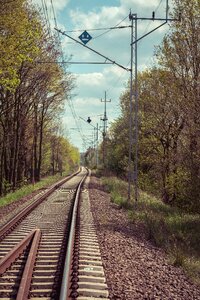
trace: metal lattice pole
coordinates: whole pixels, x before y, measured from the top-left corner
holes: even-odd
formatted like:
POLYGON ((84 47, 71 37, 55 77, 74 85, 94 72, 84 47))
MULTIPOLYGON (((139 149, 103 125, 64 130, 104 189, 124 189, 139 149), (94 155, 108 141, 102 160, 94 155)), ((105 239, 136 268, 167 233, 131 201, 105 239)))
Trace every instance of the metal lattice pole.
MULTIPOLYGON (((135 201, 139 200, 138 199, 138 86, 137 69, 138 65, 137 58, 137 42, 135 44, 135 83, 135 87, 134 92, 135 90, 134 97, 135 95, 134 116, 134 127, 135 125, 134 132, 134 142, 135 150, 134 169, 134 183, 135 201)), ((134 15, 135 23, 135 41, 137 41, 137 18, 137 14, 134 15)))
POLYGON ((101 102, 104 102, 104 116, 102 120, 104 122, 103 129, 103 164, 105 168, 106 164, 106 142, 107 126, 107 119, 108 121, 107 115, 107 111, 106 104, 107 102, 111 102, 111 98, 110 100, 107 100, 106 91, 105 92, 105 97, 103 101, 101 98, 101 102))
POLYGON ((131 197, 131 186, 132 172, 133 174, 134 187, 135 197, 135 201, 139 200, 138 199, 138 90, 137 67, 137 14, 131 14, 131 11, 129 17, 131 21, 131 60, 130 83, 130 105, 129 128, 129 165, 128 188, 128 201, 130 201, 131 197), (133 64, 134 66, 134 140, 133 137, 133 83, 133 64), (134 171, 132 171, 132 161, 131 156, 132 158, 133 144, 134 146, 134 171))
POLYGON ((132 167, 131 158, 132 154, 133 140, 132 129, 132 125, 133 103, 133 18, 131 13, 130 11, 129 18, 131 21, 131 58, 130 77, 130 96, 129 113, 130 113, 129 118, 129 152, 128 169, 129 167, 128 174, 128 201, 130 201, 131 197, 131 187, 132 167))

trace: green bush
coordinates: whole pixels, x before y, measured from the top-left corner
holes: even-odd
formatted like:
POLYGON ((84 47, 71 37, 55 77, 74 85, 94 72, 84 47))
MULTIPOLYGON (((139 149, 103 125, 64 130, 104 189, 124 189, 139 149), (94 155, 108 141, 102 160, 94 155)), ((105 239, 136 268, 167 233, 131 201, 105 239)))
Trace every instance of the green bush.
POLYGON ((199 284, 200 272, 200 214, 184 213, 179 209, 172 207, 164 203, 155 197, 141 191, 140 194, 139 201, 135 205, 133 201, 134 190, 131 190, 132 195, 130 204, 127 200, 127 182, 121 180, 115 177, 109 177, 102 180, 104 187, 111 195, 111 201, 123 207, 128 209, 128 214, 132 222, 144 224, 147 239, 151 240, 156 246, 161 247, 167 252, 172 260, 172 263, 176 266, 182 266, 199 284))
POLYGON ((0 198, 0 207, 3 206, 7 205, 19 199, 20 199, 33 192, 48 185, 50 185, 59 180, 63 178, 59 175, 54 175, 56 176, 50 176, 45 178, 38 182, 34 184, 30 184, 26 185, 19 189, 13 192, 6 194, 6 196, 0 198))

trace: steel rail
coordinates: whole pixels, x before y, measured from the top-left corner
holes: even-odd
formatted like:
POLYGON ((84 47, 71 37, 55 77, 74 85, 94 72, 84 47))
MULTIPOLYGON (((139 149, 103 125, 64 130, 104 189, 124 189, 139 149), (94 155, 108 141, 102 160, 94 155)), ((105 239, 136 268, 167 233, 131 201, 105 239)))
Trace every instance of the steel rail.
POLYGON ((66 300, 70 299, 70 284, 72 265, 73 251, 74 247, 75 235, 76 224, 78 207, 81 189, 82 186, 85 180, 88 175, 88 170, 87 173, 82 179, 79 184, 77 188, 74 205, 72 215, 71 225, 70 230, 68 243, 67 248, 65 261, 64 265, 64 269, 63 273, 59 300, 66 300))
POLYGON ((54 185, 46 192, 40 197, 35 201, 26 207, 21 211, 13 218, 3 226, 0 230, 0 241, 3 239, 6 234, 7 233, 13 229, 19 221, 32 211, 36 207, 46 198, 58 188, 67 181, 71 179, 73 177, 80 173, 80 170, 78 170, 78 171, 74 173, 66 178, 60 181, 54 185))
POLYGON ((41 236, 41 232, 40 229, 36 229, 34 235, 29 253, 28 258, 26 262, 25 269, 24 269, 20 284, 16 299, 17 300, 23 300, 28 299, 31 283, 33 270, 36 258, 38 248, 41 236))
POLYGON ((2 275, 11 265, 23 252, 25 250, 32 240, 37 230, 33 230, 21 241, 3 257, 0 261, 0 275, 2 275))

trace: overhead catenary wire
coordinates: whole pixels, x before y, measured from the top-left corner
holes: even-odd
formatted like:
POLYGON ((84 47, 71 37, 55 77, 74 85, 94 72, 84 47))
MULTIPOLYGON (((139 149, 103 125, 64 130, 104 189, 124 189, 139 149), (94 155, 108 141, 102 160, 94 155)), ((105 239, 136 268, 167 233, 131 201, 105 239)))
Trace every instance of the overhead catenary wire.
POLYGON ((90 31, 100 31, 107 30, 111 31, 109 30, 119 29, 130 28, 130 25, 118 26, 121 22, 123 22, 127 17, 128 19, 128 17, 127 15, 124 19, 124 20, 120 21, 120 23, 117 25, 113 27, 101 28, 95 28, 85 29, 69 30, 63 31, 66 33, 70 33, 83 32, 83 30, 90 31))
MULTIPOLYGON (((144 35, 148 29, 152 21, 150 20, 146 26, 144 31, 142 35, 144 35)), ((154 11, 156 13, 158 10, 163 0, 160 0, 160 1, 154 11)), ((138 46, 140 42, 141 41, 139 41, 138 46)))
MULTIPOLYGON (((72 116, 73 117, 77 128, 83 142, 84 148, 86 148, 86 144, 87 140, 84 135, 83 132, 81 125, 78 119, 78 117, 76 113, 72 99, 66 95, 67 102, 71 112, 72 116)), ((62 66, 63 70, 65 73, 67 72, 66 67, 63 51, 61 43, 61 39, 59 34, 57 33, 58 44, 58 48, 60 48, 60 55, 61 61, 57 63, 59 63, 62 66)), ((50 1, 50 3, 51 9, 53 13, 53 18, 54 26, 57 26, 57 19, 54 7, 53 1, 51 0, 50 1)), ((49 15, 47 11, 47 7, 46 3, 47 2, 43 3, 44 0, 40 0, 42 1, 44 9, 45 9, 45 15, 48 20, 47 24, 50 26, 49 15)))
MULTIPOLYGON (((95 31, 106 30, 107 28, 107 31, 102 33, 99 35, 95 37, 93 37, 93 40, 98 38, 99 37, 104 35, 114 29, 119 29, 128 28, 132 27, 130 25, 122 26, 118 26, 130 16, 128 15, 127 15, 119 22, 113 27, 105 28, 96 28, 84 29, 87 31, 95 31)), ((79 29, 77 30, 68 30, 63 32, 63 34, 68 33, 83 32, 83 29, 79 29)), ((113 64, 115 63, 114 61, 112 62, 94 62, 87 62, 90 64, 113 64)), ((74 62, 71 62, 69 60, 69 64, 71 63, 73 64, 74 62)), ((126 65, 128 66, 130 62, 129 60, 129 63, 126 65)), ((80 62, 81 64, 82 63, 83 65, 83 62, 80 62)), ((75 62, 76 63, 80 63, 79 62, 75 62)), ((122 76, 121 74, 120 79, 122 76)), ((129 68, 124 68, 127 69, 129 68)))
POLYGON ((130 71, 130 69, 126 68, 122 65, 113 60, 112 60, 108 57, 95 50, 90 47, 86 46, 88 45, 83 44, 77 40, 67 34, 59 29, 55 28, 55 30, 56 30, 63 35, 67 36, 69 38, 79 44, 95 53, 102 57, 107 61, 109 61, 123 69, 127 71, 130 71))
MULTIPOLYGON (((111 30, 112 30, 110 26, 110 29, 107 29, 107 31, 101 34, 96 37, 93 38, 97 38, 107 33, 111 30)), ((102 29, 98 28, 100 29, 88 29, 91 30, 106 30, 106 28, 102 29)), ((162 1, 163 0, 161 0, 158 6, 160 6, 160 5, 162 1)), ((113 26, 113 29, 118 29, 117 28, 117 26, 114 28, 113 26)), ((125 26, 120 26, 121 29, 122 27, 125 28, 125 26)), ((82 31, 81 29, 80 31, 82 31)), ((73 32, 75 32, 74 30, 73 32)))
MULTIPOLYGON (((98 38, 104 35, 113 30, 118 29, 130 28, 132 26, 128 25, 120 26, 119 25, 128 18, 128 15, 124 18, 118 23, 114 26, 113 27, 101 28, 95 28, 85 29, 84 30, 89 31, 101 31, 106 30, 106 31, 100 34, 95 37, 93 37, 93 40, 98 38)), ((79 29, 75 30, 69 30, 63 32, 65 33, 70 33, 83 32, 83 30, 83 29, 79 29)))
MULTIPOLYGON (((115 87, 118 82, 124 77, 127 75, 125 73, 121 73, 123 74, 120 74, 118 78, 114 81, 114 85, 113 87, 108 89, 107 91, 106 89, 107 93, 108 93, 112 91, 115 87)), ((155 12, 158 10, 163 0, 160 0, 160 1, 158 5, 155 10, 155 12)), ((145 34, 149 26, 149 22, 147 25, 148 26, 146 26, 144 31, 143 34, 145 34)), ((128 16, 124 18, 121 22, 116 25, 117 26, 126 19, 128 18, 128 16)), ((129 65, 131 60, 129 60, 129 61, 126 65, 127 69, 129 65)), ((138 44, 139 45, 141 41, 139 41, 138 44)), ((96 37, 102 36, 100 35, 96 37)))
MULTIPOLYGON (((118 82, 124 77, 127 75, 125 73, 121 73, 123 74, 120 74, 118 78, 117 77, 116 81, 114 81, 113 87, 107 90, 107 92, 111 92, 115 87, 118 82)), ((153 21, 150 20, 146 26, 142 34, 142 36, 146 34, 151 22, 153 21)), ((164 1, 162 0, 160 0, 160 1, 156 7, 154 11, 157 12, 160 7, 162 2, 164 1)), ((128 68, 129 65, 131 60, 130 59, 126 66, 128 68)), ((138 48, 141 42, 141 39, 138 43, 138 48)), ((149 61, 149 57, 145 62, 145 64, 149 61)), ((128 17, 128 16, 124 18, 123 21, 128 17)), ((119 25, 118 23, 116 26, 119 25)))
POLYGON ((50 0, 51 2, 51 8, 52 8, 54 23, 56 27, 57 25, 57 21, 54 7, 53 2, 54 1, 50 0))
POLYGON ((109 29, 105 31, 107 32, 104 32, 95 37, 92 38, 95 39, 96 39, 106 34, 114 29, 115 29, 130 28, 130 24, 129 26, 121 26, 119 27, 120 24, 128 18, 128 14, 125 18, 123 18, 120 22, 115 25, 116 26, 109 29))
POLYGON ((42 5, 43 13, 45 20, 48 32, 50 36, 52 36, 51 31, 50 21, 49 17, 48 10, 46 2, 46 0, 41 0, 42 5))

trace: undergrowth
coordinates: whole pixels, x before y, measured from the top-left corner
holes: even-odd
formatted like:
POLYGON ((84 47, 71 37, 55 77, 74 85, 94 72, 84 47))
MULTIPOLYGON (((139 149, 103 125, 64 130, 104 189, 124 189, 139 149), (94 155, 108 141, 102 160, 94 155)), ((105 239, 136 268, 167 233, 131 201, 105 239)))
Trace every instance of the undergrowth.
POLYGON ((196 283, 200 284, 200 214, 191 214, 182 212, 181 210, 167 205, 160 200, 144 192, 140 191, 139 201, 135 204, 133 200, 134 196, 133 189, 131 192, 131 201, 127 202, 127 183, 115 177, 103 177, 102 181, 106 191, 110 193, 111 201, 128 210, 129 216, 132 222, 137 223, 141 223, 144 225, 147 239, 151 240, 155 245, 164 249, 169 256, 171 262, 176 266, 182 266, 194 280, 196 283))
POLYGON ((30 194, 31 193, 46 186, 50 185, 63 178, 62 176, 57 174, 58 175, 52 176, 51 176, 41 179, 42 180, 34 184, 29 184, 22 187, 21 188, 2 197, 0 197, 0 207, 7 205, 30 194))

